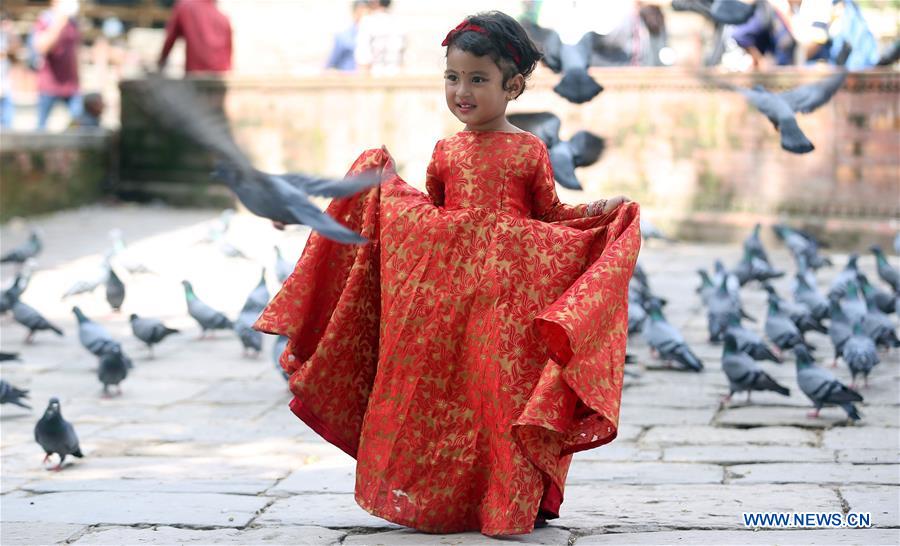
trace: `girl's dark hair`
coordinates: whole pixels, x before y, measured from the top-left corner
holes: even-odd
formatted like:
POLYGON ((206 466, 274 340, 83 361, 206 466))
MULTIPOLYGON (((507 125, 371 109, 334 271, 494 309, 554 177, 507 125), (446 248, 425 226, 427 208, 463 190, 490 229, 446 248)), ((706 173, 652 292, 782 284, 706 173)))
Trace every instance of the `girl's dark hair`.
MULTIPOLYGON (((521 74, 527 79, 533 71, 542 56, 536 45, 531 40, 522 26, 510 16, 498 11, 490 11, 476 14, 466 18, 467 22, 485 29, 486 33, 470 30, 451 34, 446 51, 453 47, 477 56, 489 56, 499 67, 503 76, 502 84, 505 89, 509 80, 517 74, 521 74)), ((524 92, 524 85, 519 94, 524 92)))

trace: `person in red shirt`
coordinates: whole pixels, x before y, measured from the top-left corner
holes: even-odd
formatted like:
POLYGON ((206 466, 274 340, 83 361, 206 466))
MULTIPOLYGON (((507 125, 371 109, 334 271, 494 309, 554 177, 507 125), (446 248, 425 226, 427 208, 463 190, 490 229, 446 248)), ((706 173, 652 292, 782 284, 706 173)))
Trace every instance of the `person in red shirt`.
POLYGON ((186 56, 185 70, 187 74, 202 72, 220 73, 229 71, 231 67, 232 45, 232 29, 228 18, 217 8, 215 0, 179 0, 175 6, 166 27, 166 37, 158 63, 160 71, 164 68, 169 54, 176 40, 181 37, 185 40, 186 56))
POLYGON ((34 46, 41 59, 37 77, 38 97, 38 129, 43 131, 55 103, 61 101, 66 102, 73 120, 82 114, 82 103, 79 91, 78 58, 77 58, 81 35, 75 20, 78 10, 78 0, 54 0, 50 10, 43 12, 35 23, 34 36, 34 46))

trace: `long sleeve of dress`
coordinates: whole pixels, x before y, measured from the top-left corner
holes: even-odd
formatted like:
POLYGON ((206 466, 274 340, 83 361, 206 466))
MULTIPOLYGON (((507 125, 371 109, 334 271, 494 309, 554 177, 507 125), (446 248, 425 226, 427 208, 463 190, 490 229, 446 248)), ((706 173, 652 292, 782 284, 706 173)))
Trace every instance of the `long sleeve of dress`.
POLYGON ((587 216, 585 204, 575 205, 567 205, 560 201, 556 191, 552 168, 546 148, 543 147, 532 183, 532 217, 541 221, 550 222, 580 218, 587 216))
POLYGON ((440 149, 442 143, 439 141, 435 146, 431 161, 427 167, 426 178, 426 189, 428 194, 436 206, 444 206, 445 200, 444 182, 439 162, 442 153, 440 149))

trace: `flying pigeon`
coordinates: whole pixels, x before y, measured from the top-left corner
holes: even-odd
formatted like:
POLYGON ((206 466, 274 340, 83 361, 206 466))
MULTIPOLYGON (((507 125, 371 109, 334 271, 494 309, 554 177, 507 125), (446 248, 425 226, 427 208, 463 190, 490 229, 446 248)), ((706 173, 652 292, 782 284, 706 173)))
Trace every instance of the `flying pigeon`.
POLYGON ((880 278, 892 288, 895 293, 900 292, 900 273, 896 268, 889 264, 885 255, 881 248, 874 244, 870 249, 876 258, 877 272, 880 278))
POLYGON ((691 11, 700 14, 718 25, 741 25, 751 18, 755 10, 755 3, 746 3, 739 0, 673 0, 671 6, 676 11, 691 11))
POLYGON ((119 349, 121 352, 121 346, 119 342, 115 341, 105 328, 98 324, 92 321, 83 313, 79 307, 75 306, 72 310, 76 317, 79 323, 79 340, 83 347, 96 356, 100 357, 104 354, 119 349))
POLYGON ((32 408, 22 400, 28 398, 28 390, 18 388, 4 380, 0 379, 0 404, 10 403, 26 409, 30 409, 32 408))
POLYGON ((104 260, 103 264, 88 278, 76 281, 63 295, 62 299, 85 293, 92 292, 101 285, 105 285, 110 275, 111 268, 108 260, 104 260))
POLYGON ((688 347, 683 337, 677 329, 666 321, 662 314, 660 304, 655 301, 649 301, 646 310, 649 316, 649 324, 645 326, 644 335, 648 345, 657 352, 660 357, 667 362, 674 360, 683 365, 687 370, 700 372, 704 366, 698 357, 688 347))
POLYGON ((750 89, 723 83, 722 87, 739 92, 755 107, 764 114, 780 133, 782 148, 791 152, 801 154, 810 152, 815 148, 797 124, 795 113, 810 113, 828 101, 842 86, 847 76, 845 70, 817 82, 803 85, 781 93, 772 93, 759 84, 750 89))
POLYGON ((555 73, 563 73, 562 80, 552 89, 558 94, 571 102, 578 104, 588 102, 604 89, 588 73, 588 68, 593 64, 626 64, 630 60, 626 52, 595 32, 586 32, 576 44, 564 44, 558 33, 552 29, 544 28, 530 22, 523 22, 523 26, 531 39, 539 46, 543 53, 542 62, 555 73))
POLYGON ((853 333, 849 339, 847 339, 843 346, 842 353, 843 358, 851 372, 852 381, 851 388, 856 389, 856 379, 858 375, 863 375, 864 385, 868 388, 868 376, 872 368, 880 362, 875 343, 870 337, 864 335, 861 322, 853 325, 853 333))
POLYGON ((800 388, 813 403, 815 410, 807 416, 812 417, 818 417, 821 408, 827 405, 838 405, 845 411, 850 419, 856 421, 862 419, 853 402, 862 402, 863 397, 858 393, 844 385, 839 381, 828 371, 816 366, 812 357, 805 347, 799 345, 794 348, 796 358, 797 382, 800 388))
POLYGON ((130 314, 130 322, 133 333, 136 337, 147 345, 151 359, 153 356, 153 346, 172 334, 179 333, 179 330, 165 326, 160 320, 153 318, 142 318, 135 314, 130 314))
POLYGON ((32 230, 28 240, 22 244, 14 248, 0 257, 0 263, 13 263, 24 264, 25 261, 36 256, 42 249, 42 242, 37 232, 32 230))
POLYGON ((201 338, 206 337, 208 331, 213 331, 221 329, 231 329, 234 325, 224 314, 214 309, 202 301, 195 295, 191 283, 187 281, 182 281, 184 288, 188 309, 190 316, 194 318, 200 326, 202 330, 201 338))
POLYGON ((130 275, 147 274, 155 274, 152 270, 144 264, 135 260, 134 257, 126 253, 126 246, 123 238, 123 234, 120 229, 116 228, 110 231, 109 235, 112 245, 110 250, 107 255, 111 259, 115 259, 116 263, 127 271, 130 275))
POLYGON ((114 269, 110 268, 108 277, 105 284, 106 299, 112 309, 116 312, 120 311, 125 297, 125 285, 116 274, 114 269))
POLYGON ((20 353, 0 352, 0 362, 15 361, 20 361, 19 354, 20 353))
POLYGON ((73 425, 63 418, 59 401, 56 397, 50 399, 47 408, 35 427, 34 432, 35 439, 45 452, 44 464, 48 461, 51 455, 55 453, 60 457, 60 462, 52 469, 56 471, 61 470, 65 458, 70 454, 79 458, 83 457, 73 425))
POLYGON ((51 323, 36 310, 30 306, 21 301, 17 301, 13 304, 12 309, 14 320, 29 329, 29 333, 25 339, 25 343, 31 343, 35 332, 43 330, 51 330, 60 336, 64 335, 62 330, 51 323))
POLYGON ((751 391, 773 391, 788 397, 790 393, 789 389, 779 384, 770 376, 747 354, 738 351, 736 339, 731 334, 726 334, 725 339, 722 360, 722 368, 729 382, 729 392, 722 402, 728 402, 735 393, 747 391, 747 402, 750 402, 751 391))
POLYGON ((547 147, 550 160, 555 180, 562 186, 569 189, 579 190, 583 189, 575 174, 575 169, 579 167, 588 166, 596 162, 604 150, 605 140, 587 131, 578 131, 567 141, 561 140, 559 136, 561 121, 556 115, 550 112, 512 114, 508 116, 510 123, 533 134, 542 140, 547 147))
POLYGON ((120 383, 126 378, 129 368, 133 367, 129 358, 117 347, 101 355, 98 370, 98 378, 103 385, 103 393, 104 397, 110 396, 108 389, 110 385, 116 386, 119 396, 122 393, 120 383))
POLYGON ((143 80, 139 92, 139 104, 158 121, 173 130, 183 134, 218 157, 218 162, 212 176, 227 185, 250 212, 282 224, 305 224, 325 237, 341 243, 364 244, 367 240, 327 215, 310 200, 310 196, 339 197, 352 195, 380 183, 382 178, 371 171, 343 180, 318 178, 302 174, 275 175, 255 170, 244 153, 233 140, 224 116, 208 107, 191 91, 189 82, 180 82, 154 77, 143 80))

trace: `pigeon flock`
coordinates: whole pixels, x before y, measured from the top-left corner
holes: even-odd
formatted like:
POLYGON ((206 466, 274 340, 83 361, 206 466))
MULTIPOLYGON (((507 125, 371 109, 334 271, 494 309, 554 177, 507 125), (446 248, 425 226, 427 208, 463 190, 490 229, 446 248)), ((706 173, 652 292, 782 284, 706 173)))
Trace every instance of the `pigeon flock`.
MULTIPOLYGON (((897 289, 898 272, 878 246, 869 247, 882 287, 874 285, 859 268, 860 255, 851 254, 845 267, 834 278, 827 293, 819 292, 815 271, 832 265, 832 260, 819 251, 828 246, 808 232, 782 224, 772 226, 774 234, 791 251, 795 264, 792 300, 782 296, 769 281, 788 275, 786 267, 772 262, 760 239, 761 225, 757 224, 744 241, 742 259, 730 270, 718 259, 712 272, 699 270, 700 283, 696 290, 700 303, 706 310, 709 343, 722 344, 721 367, 728 380, 729 391, 721 400, 725 405, 735 393, 746 392, 748 404, 752 391, 772 391, 789 397, 790 386, 779 384, 766 370, 767 362, 779 365, 792 356, 796 363, 797 386, 810 400, 815 410, 809 417, 817 417, 822 407, 834 405, 842 408, 850 420, 859 421, 863 415, 854 404, 864 401, 859 389, 867 389, 870 370, 884 360, 899 362, 896 315, 900 313, 900 293, 897 289), (807 339, 807 333, 813 331, 828 336, 833 347, 832 369, 842 360, 849 372, 850 384, 846 385, 825 367, 817 365, 816 354, 823 351, 807 339), (752 317, 744 311, 740 294, 744 287, 765 291, 768 309, 765 317, 752 317), (744 326, 744 320, 756 326, 744 326)), ((629 286, 629 328, 630 344, 645 342, 652 356, 677 369, 701 373, 705 366, 678 329, 667 321, 663 312, 666 300, 651 290, 647 274, 639 264, 629 286)))
MULTIPOLYGON (((33 231, 28 240, 3 255, 4 263, 16 264, 15 278, 0 292, 0 314, 4 321, 4 335, 10 335, 19 325, 25 333, 24 343, 26 347, 41 341, 41 337, 49 333, 65 337, 67 332, 44 317, 39 311, 25 303, 38 256, 43 247, 39 233, 33 231)), ((270 299, 266 278, 266 269, 262 268, 258 282, 247 295, 245 302, 236 317, 229 317, 205 303, 195 294, 193 286, 188 280, 182 282, 187 313, 197 324, 202 338, 215 335, 216 331, 224 330, 241 342, 244 357, 258 357, 262 349, 264 335, 252 329, 253 324, 270 299)), ((123 340, 114 337, 103 323, 105 317, 90 317, 76 304, 71 309, 80 345, 97 360, 96 375, 102 389, 100 397, 127 396, 122 388, 135 364, 125 350, 123 340)), ((112 249, 106 253, 96 279, 79 281, 58 296, 61 301, 90 298, 102 301, 101 296, 90 294, 99 286, 107 286, 104 296, 112 317, 120 311, 128 293, 127 284, 116 273, 116 269, 129 272, 124 278, 131 279, 138 275, 154 274, 150 269, 134 260, 135 254, 125 254, 120 230, 112 233, 112 249), (126 256, 133 268, 126 267, 122 261, 126 256)), ((35 440, 44 450, 48 458, 55 454, 60 460, 52 469, 59 470, 68 456, 82 457, 75 429, 63 416, 59 398, 52 398, 35 428, 35 440)), ((134 338, 147 348, 147 359, 154 359, 154 347, 171 336, 181 334, 182 330, 168 326, 158 318, 130 313, 129 322, 134 338)), ((29 391, 0 379, 0 404, 9 404, 30 410, 29 391)), ((210 230, 214 235, 199 242, 216 248, 228 231, 233 211, 228 210, 211 223, 210 230)), ((277 245, 273 265, 280 283, 292 272, 293 266, 283 258, 277 245)), ((274 344, 272 361, 280 376, 284 374, 278 361, 287 339, 280 339, 274 344)), ((0 363, 18 365, 28 354, 0 352, 0 363)))

